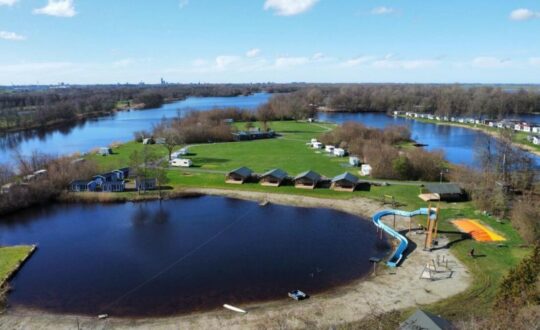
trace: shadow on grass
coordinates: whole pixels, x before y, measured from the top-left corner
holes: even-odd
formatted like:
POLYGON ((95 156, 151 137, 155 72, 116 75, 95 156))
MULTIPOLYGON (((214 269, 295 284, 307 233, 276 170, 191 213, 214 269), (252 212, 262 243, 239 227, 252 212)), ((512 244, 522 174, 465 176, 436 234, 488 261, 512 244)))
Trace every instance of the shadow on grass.
POLYGON ((198 158, 195 160, 199 163, 210 164, 220 164, 225 163, 230 161, 230 159, 214 158, 208 158, 204 157, 206 158, 198 158))

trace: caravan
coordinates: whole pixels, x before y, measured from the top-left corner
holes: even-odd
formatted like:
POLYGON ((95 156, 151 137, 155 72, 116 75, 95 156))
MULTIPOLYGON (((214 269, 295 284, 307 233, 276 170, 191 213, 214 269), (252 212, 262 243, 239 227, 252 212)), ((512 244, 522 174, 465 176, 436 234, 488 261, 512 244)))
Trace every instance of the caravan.
POLYGON ((193 163, 190 159, 184 159, 176 158, 178 159, 174 159, 170 162, 171 166, 176 167, 190 167, 194 164, 193 163))

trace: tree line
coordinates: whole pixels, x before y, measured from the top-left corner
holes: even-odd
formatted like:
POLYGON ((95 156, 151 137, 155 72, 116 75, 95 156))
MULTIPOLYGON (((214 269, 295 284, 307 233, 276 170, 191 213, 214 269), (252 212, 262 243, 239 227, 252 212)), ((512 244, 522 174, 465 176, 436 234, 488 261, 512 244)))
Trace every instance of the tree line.
POLYGON ((499 87, 487 86, 476 87, 457 85, 384 84, 349 84, 347 85, 320 85, 308 86, 290 94, 277 96, 271 100, 273 111, 285 117, 293 118, 313 116, 318 111, 363 112, 376 112, 409 111, 437 114, 443 116, 461 116, 484 117, 499 119, 520 114, 528 114, 540 111, 540 91, 521 89, 515 90, 506 90, 499 87))
POLYGON ((161 106, 164 102, 184 99, 188 97, 226 97, 244 95, 262 91, 284 93, 298 90, 299 86, 292 84, 218 84, 191 84, 185 85, 175 84, 173 85, 122 85, 78 86, 66 88, 52 88, 35 91, 9 91, 0 93, 0 131, 18 130, 44 127, 93 116, 107 115, 123 107, 153 108, 161 106))

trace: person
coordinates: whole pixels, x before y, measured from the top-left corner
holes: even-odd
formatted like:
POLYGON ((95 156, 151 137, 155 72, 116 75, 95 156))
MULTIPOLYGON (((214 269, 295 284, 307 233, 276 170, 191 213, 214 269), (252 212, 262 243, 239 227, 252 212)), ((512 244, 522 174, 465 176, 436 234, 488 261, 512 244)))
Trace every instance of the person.
POLYGON ((475 251, 473 247, 469 252, 469 256, 473 258, 475 257, 475 251))

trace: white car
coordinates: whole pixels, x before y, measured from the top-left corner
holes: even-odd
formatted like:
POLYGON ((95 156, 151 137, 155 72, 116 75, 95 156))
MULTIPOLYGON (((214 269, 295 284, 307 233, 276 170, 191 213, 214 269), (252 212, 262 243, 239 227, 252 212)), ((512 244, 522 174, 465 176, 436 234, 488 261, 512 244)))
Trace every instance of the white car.
POLYGON ((173 159, 170 163, 171 166, 176 167, 190 167, 194 164, 193 163, 190 159, 173 159))

